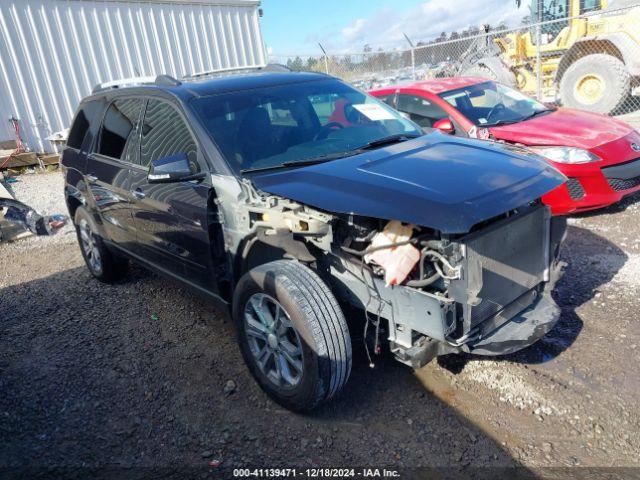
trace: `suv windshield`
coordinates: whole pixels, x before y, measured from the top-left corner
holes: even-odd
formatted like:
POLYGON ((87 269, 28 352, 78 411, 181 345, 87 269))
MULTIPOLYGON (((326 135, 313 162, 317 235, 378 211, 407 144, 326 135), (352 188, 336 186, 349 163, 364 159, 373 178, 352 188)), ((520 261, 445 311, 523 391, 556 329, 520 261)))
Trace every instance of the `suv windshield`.
POLYGON ((464 115, 477 126, 482 126, 486 127, 504 124, 516 123, 533 117, 541 113, 553 110, 541 103, 517 91, 500 84, 491 81, 477 84, 443 93, 440 96, 464 115))
POLYGON ((349 155, 364 147, 371 148, 422 135, 421 128, 382 102, 335 79, 324 80, 218 94, 195 99, 193 105, 204 126, 232 167, 237 172, 316 162, 325 161, 349 155))

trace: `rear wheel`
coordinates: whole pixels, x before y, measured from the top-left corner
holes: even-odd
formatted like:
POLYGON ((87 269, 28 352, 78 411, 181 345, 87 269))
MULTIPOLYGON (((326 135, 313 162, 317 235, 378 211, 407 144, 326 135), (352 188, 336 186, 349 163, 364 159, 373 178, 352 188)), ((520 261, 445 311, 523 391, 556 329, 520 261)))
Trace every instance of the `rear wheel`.
POLYGON ((562 77, 560 83, 560 97, 563 105, 572 108, 578 108, 604 114, 610 114, 618 110, 629 96, 631 89, 631 77, 624 63, 617 58, 606 54, 593 54, 581 58, 571 64, 562 77))
POLYGON ((239 346, 250 371, 262 389, 277 402, 287 408, 296 411, 307 411, 335 396, 346 383, 350 372, 352 357, 350 337, 344 316, 333 294, 316 273, 305 266, 293 261, 275 261, 255 268, 243 276, 236 288, 233 305, 233 314, 237 329, 239 346))
POLYGON ((84 207, 78 207, 75 213, 74 222, 82 255, 89 270, 93 276, 99 280, 107 283, 117 281, 126 275, 128 267, 128 261, 115 255, 107 249, 101 238, 97 233, 95 221, 84 207))

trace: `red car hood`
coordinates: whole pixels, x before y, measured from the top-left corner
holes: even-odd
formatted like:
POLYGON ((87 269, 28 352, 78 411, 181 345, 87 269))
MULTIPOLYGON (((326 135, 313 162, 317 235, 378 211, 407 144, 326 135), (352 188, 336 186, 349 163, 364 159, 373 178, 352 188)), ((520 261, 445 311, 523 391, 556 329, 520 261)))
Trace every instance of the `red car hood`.
POLYGON ((609 143, 630 134, 634 129, 628 124, 610 117, 585 111, 561 108, 552 113, 541 115, 532 119, 509 125, 489 128, 491 132, 497 139, 529 145, 545 145, 554 146, 559 145, 590 149, 609 143))

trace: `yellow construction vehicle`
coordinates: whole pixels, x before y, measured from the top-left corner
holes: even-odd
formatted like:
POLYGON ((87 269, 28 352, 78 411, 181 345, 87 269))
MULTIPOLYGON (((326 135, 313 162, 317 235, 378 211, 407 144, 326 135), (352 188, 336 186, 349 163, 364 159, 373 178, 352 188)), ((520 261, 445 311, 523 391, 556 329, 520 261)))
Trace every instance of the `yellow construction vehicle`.
POLYGON ((484 76, 518 88, 523 92, 539 96, 546 101, 558 101, 565 106, 609 114, 620 112, 633 93, 638 93, 640 81, 640 7, 637 0, 531 0, 531 20, 534 24, 526 30, 497 37, 488 36, 472 45, 464 56, 457 73, 463 75, 475 75, 484 76), (538 73, 542 80, 538 86, 538 73))

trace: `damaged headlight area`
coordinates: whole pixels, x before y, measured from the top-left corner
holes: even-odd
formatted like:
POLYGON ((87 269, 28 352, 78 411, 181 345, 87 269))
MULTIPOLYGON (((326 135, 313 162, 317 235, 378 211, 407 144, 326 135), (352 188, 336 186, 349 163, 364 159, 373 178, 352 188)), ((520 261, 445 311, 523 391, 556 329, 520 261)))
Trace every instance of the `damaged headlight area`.
POLYGON ((464 351, 490 355, 509 353, 520 349, 534 342, 552 328, 559 316, 559 310, 548 295, 560 269, 555 260, 565 228, 563 219, 552 219, 547 208, 539 204, 531 204, 480 225, 468 234, 444 236, 428 228, 397 222, 350 217, 337 222, 334 228, 335 241, 339 244, 337 255, 329 262, 330 278, 351 302, 366 312, 365 330, 373 325, 374 349, 379 352, 379 343, 386 335, 392 351, 400 361, 415 367, 422 366, 437 355, 464 351))
POLYGON ((382 352, 381 343, 386 340, 397 359, 414 367, 420 367, 438 355, 460 352, 494 355, 510 353, 532 344, 552 328, 559 318, 559 309, 549 294, 560 272, 557 257, 566 226, 565 219, 551 217, 549 209, 539 202, 534 202, 477 225, 469 233, 445 235, 429 227, 353 215, 327 213, 278 196, 262 196, 247 187, 247 202, 239 204, 241 224, 239 234, 252 240, 246 242, 242 256, 247 262, 245 269, 272 259, 255 257, 251 252, 267 250, 254 247, 264 244, 284 252, 283 256, 305 263, 318 272, 341 301, 363 311, 363 334, 367 351, 382 352))

